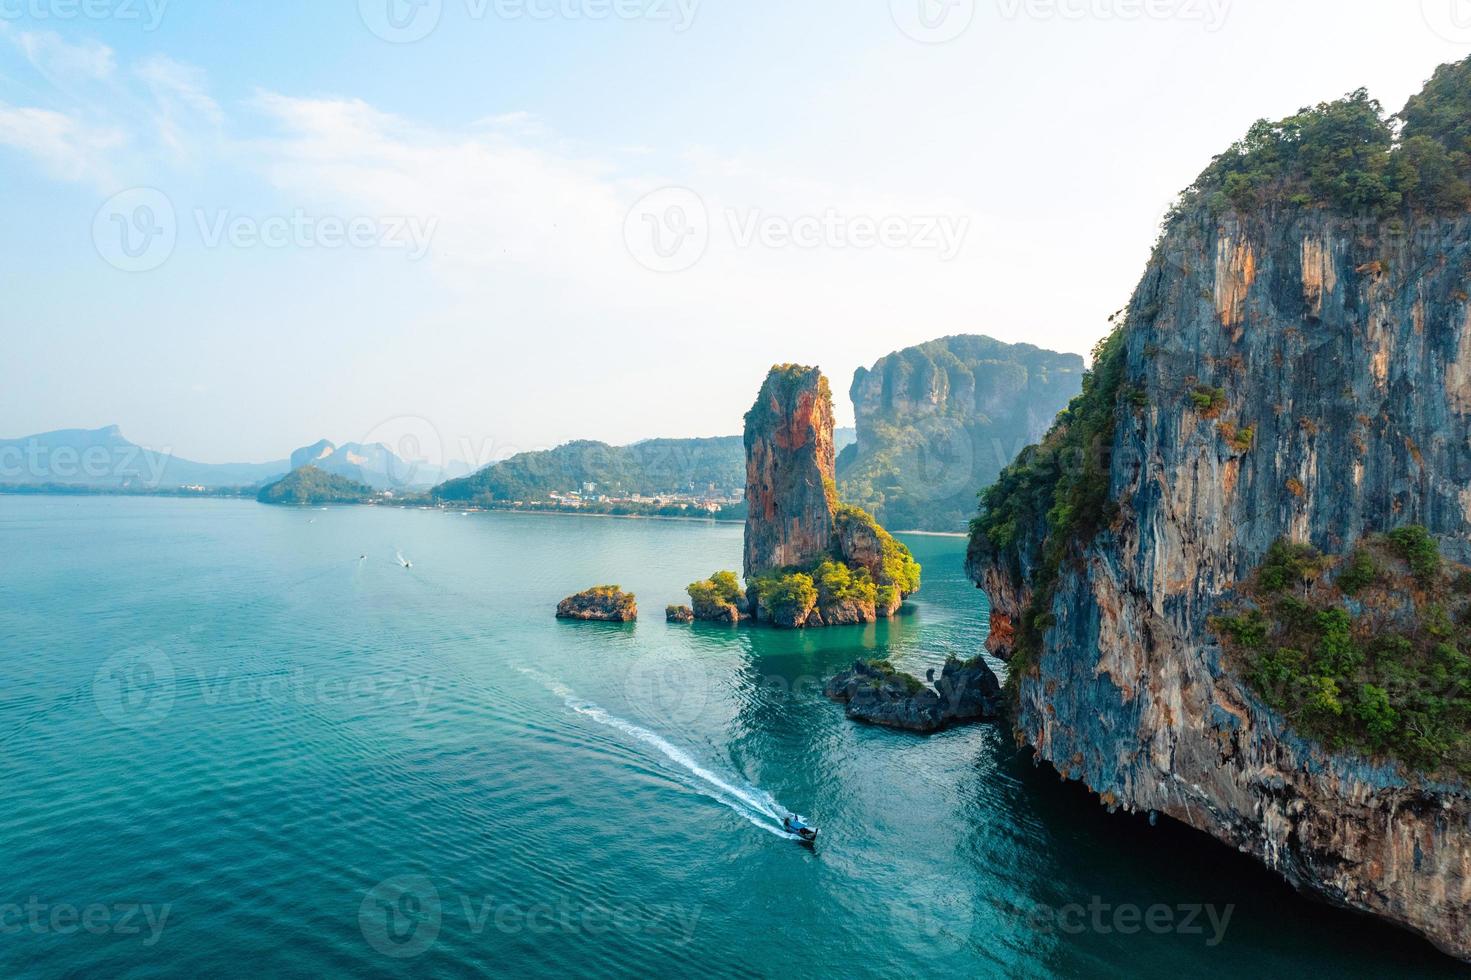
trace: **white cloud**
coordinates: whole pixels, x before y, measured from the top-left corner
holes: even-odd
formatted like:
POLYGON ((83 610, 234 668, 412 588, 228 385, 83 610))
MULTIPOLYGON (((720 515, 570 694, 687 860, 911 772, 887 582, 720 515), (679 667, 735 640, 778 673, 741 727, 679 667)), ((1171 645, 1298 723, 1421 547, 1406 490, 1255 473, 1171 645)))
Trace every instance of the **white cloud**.
MULTIPOLYGON (((280 128, 281 135, 263 144, 261 164, 276 187, 312 204, 375 216, 415 216, 440 222, 434 246, 437 270, 468 288, 499 274, 513 274, 523 281, 564 281, 571 275, 585 284, 607 281, 611 265, 627 259, 618 236, 625 207, 604 162, 570 156, 482 123, 467 131, 445 132, 422 127, 356 100, 295 98, 263 93, 255 102, 280 128)), ((518 116, 505 119, 515 128, 524 120, 518 116)))
POLYGON ((153 98, 152 120, 161 143, 176 159, 190 160, 205 148, 202 144, 219 141, 224 115, 218 103, 209 95, 206 75, 202 70, 162 56, 154 56, 141 63, 134 74, 146 84, 153 98))
POLYGON ((71 44, 54 32, 29 32, 16 30, 0 21, 0 34, 8 38, 22 52, 33 67, 50 80, 58 84, 72 80, 104 80, 113 76, 116 66, 115 54, 111 48, 96 41, 88 40, 78 44, 71 44))
POLYGON ((126 135, 118 128, 93 126, 61 112, 35 108, 13 107, 0 102, 0 143, 24 151, 33 157, 54 176, 67 180, 91 180, 104 184, 110 171, 110 155, 126 143, 126 135))

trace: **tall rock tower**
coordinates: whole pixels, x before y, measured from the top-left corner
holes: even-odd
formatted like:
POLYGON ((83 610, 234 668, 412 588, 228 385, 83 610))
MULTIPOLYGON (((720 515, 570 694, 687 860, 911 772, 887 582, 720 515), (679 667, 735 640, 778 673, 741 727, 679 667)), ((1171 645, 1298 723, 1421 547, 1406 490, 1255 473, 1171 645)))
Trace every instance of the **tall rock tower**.
POLYGON ((744 573, 748 578, 767 571, 810 563, 828 554, 832 548, 836 499, 832 396, 828 382, 818 368, 789 365, 773 366, 751 411, 746 416, 744 439, 747 469, 746 498, 749 506, 745 535, 744 573))

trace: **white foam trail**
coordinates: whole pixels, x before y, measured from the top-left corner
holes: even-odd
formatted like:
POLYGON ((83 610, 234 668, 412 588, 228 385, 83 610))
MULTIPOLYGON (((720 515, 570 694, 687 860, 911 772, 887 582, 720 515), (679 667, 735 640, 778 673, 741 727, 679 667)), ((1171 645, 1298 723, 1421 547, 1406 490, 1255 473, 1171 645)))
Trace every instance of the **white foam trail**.
POLYGON ((528 668, 517 668, 524 674, 537 680, 555 695, 562 698, 568 708, 599 723, 623 732, 658 749, 663 755, 700 781, 682 780, 690 788, 722 803, 756 826, 779 837, 796 839, 781 828, 780 822, 787 812, 770 793, 748 786, 738 786, 700 764, 694 757, 654 732, 612 715, 596 704, 580 699, 573 691, 554 679, 528 668))

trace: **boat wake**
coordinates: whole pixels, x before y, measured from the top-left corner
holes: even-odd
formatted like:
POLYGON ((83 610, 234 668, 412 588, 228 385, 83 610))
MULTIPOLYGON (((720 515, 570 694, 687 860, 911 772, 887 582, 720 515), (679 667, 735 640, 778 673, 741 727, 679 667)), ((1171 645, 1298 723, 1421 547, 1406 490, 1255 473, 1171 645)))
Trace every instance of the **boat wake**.
POLYGON ((669 770, 685 786, 726 806, 757 827, 779 837, 799 839, 782 829, 781 820, 788 813, 770 793, 741 782, 734 777, 723 776, 703 765, 687 752, 654 732, 611 714, 596 704, 579 698, 573 691, 554 679, 531 669, 517 668, 524 674, 540 682, 552 693, 561 698, 569 709, 600 724, 610 727, 654 747, 673 765, 669 770))

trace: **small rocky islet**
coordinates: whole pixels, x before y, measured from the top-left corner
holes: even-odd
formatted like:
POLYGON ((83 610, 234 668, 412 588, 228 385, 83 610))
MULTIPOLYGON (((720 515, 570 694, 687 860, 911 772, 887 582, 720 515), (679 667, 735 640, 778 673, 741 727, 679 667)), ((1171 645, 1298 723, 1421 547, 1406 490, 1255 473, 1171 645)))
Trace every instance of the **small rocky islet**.
POLYGON ((823 690, 826 696, 845 705, 848 718, 874 724, 920 732, 934 732, 954 725, 997 718, 1003 711, 1003 692, 998 678, 981 656, 968 661, 949 658, 937 679, 932 668, 927 673, 928 685, 909 674, 900 672, 885 660, 857 661, 850 670, 829 679, 823 690))
POLYGON ((605 622, 635 622, 638 612, 635 595, 625 592, 617 585, 605 585, 595 587, 564 599, 559 603, 556 612, 556 619, 605 622))

